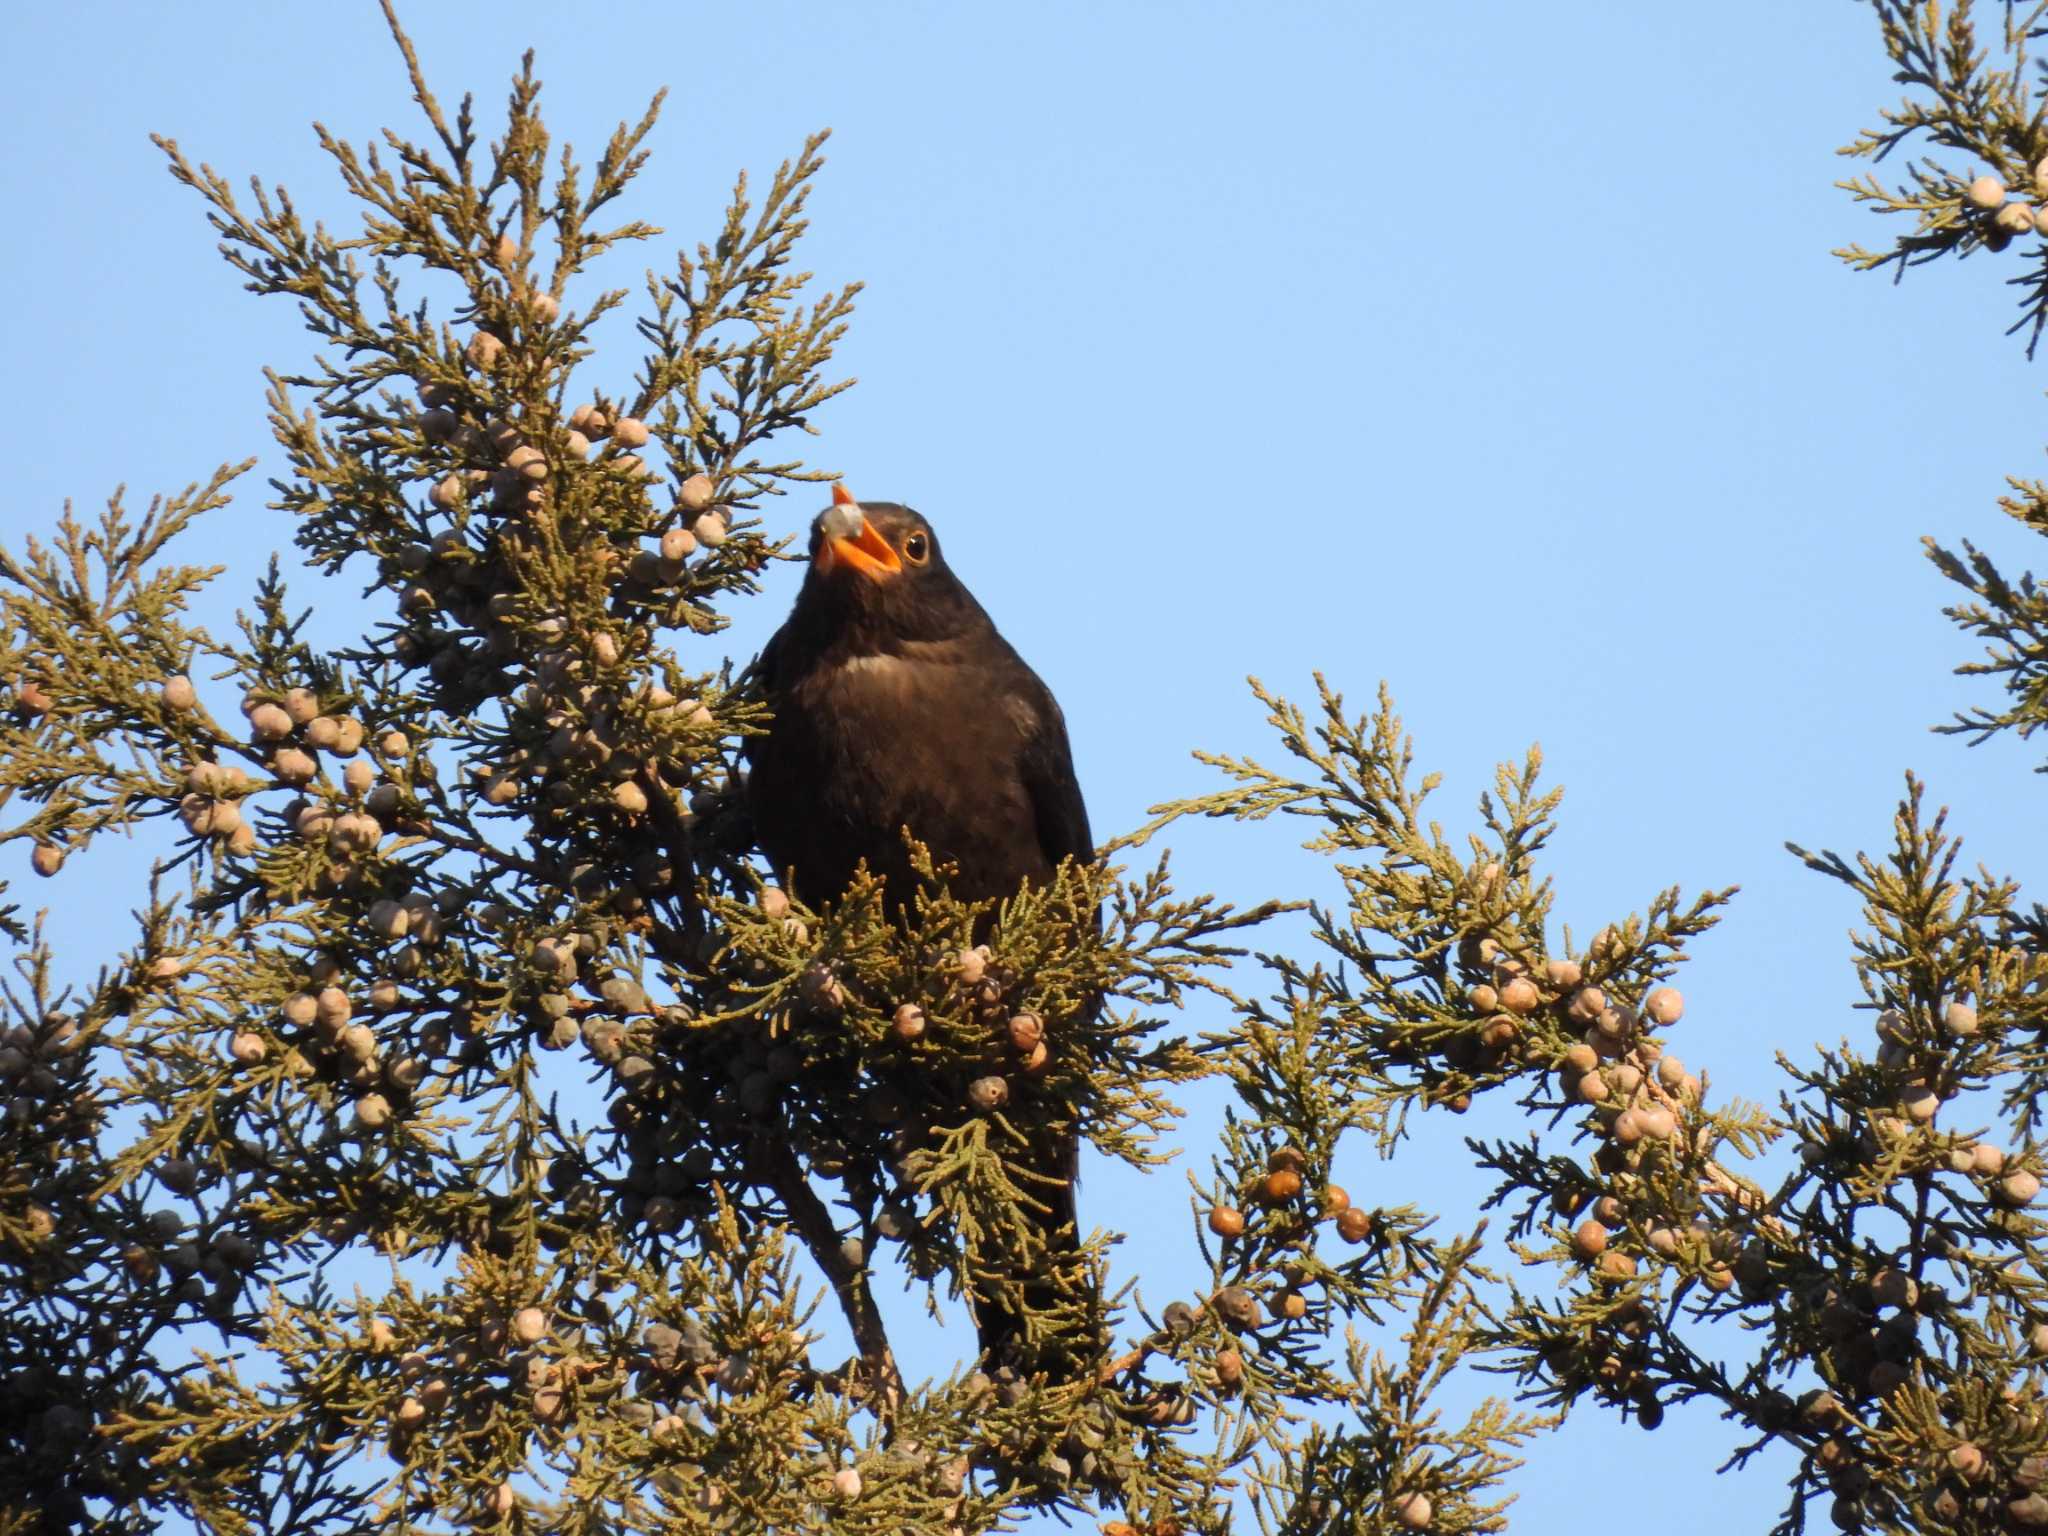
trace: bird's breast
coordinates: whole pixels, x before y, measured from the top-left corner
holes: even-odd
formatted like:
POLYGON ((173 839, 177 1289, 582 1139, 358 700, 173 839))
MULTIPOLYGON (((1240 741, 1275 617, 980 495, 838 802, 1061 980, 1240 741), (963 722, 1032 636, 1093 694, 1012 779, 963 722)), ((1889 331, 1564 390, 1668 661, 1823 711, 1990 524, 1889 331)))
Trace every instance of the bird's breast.
POLYGON ((772 730, 753 755, 756 820, 764 848, 778 866, 796 865, 798 889, 810 900, 836 897, 861 859, 890 878, 892 890, 911 878, 901 836, 905 827, 941 861, 955 862, 970 878, 954 887, 964 897, 1011 893, 1019 879, 1049 873, 1037 848, 1032 805, 1016 766, 1023 735, 1010 693, 985 668, 905 655, 862 655, 836 659, 793 680, 777 704, 772 730))

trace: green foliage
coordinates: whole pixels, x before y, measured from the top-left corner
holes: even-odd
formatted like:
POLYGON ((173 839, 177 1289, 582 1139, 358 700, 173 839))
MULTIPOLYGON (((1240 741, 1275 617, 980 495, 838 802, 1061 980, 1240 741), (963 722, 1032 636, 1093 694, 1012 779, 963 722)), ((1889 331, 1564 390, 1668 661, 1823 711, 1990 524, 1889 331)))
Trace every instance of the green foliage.
MULTIPOLYGON (((762 879, 735 765, 765 706, 717 636, 778 557, 769 499, 825 479, 784 446, 840 388, 830 368, 855 289, 815 294, 794 261, 821 135, 643 293, 585 292, 592 262, 657 230, 610 214, 643 163, 656 109, 616 131, 587 175, 543 127, 529 58, 493 145, 440 106, 393 20, 428 136, 361 150, 322 134, 362 221, 344 238, 257 183, 249 201, 163 141, 252 292, 292 296, 325 355, 271 381, 272 426, 289 466, 273 497, 315 571, 366 580, 364 633, 323 649, 274 562, 228 638, 184 617, 213 572, 170 564, 177 535, 225 501, 231 468, 134 520, 121 505, 0 558, 0 832, 49 876, 117 829, 167 846, 125 948, 91 977, 0 904, 16 957, 0 1029, 0 1532, 149 1529, 171 1514, 213 1531, 992 1531, 1034 1511, 1098 1519, 1107 1533, 1500 1531, 1519 1454, 1570 1411, 1612 1412, 1647 1429, 1699 1402, 1796 1461, 1780 1532, 1804 1530, 1816 1498, 1843 1530, 1992 1530, 2048 1523, 2048 1322, 2038 1105, 2048 1062, 2048 918, 2005 879, 1959 872, 1958 843, 1910 780, 1884 858, 1796 853, 1863 901, 1854 961, 1877 1040, 1780 1056, 1789 1085, 1774 1108, 1722 1100, 1666 1046, 1686 1012, 1672 979, 1733 892, 1660 892, 1580 942, 1558 926, 1544 858, 1561 804, 1534 749, 1501 768, 1464 838, 1438 824, 1389 693, 1358 718, 1320 677, 1313 711, 1256 685, 1286 765, 1204 753, 1223 783, 1000 905, 961 903, 921 849, 922 894, 897 923, 872 878, 816 911, 762 879), (1068 1132, 1158 1178, 1190 1084, 1231 1094, 1220 1142, 1188 1184, 1203 1266, 1149 1299, 1120 1277, 1113 1229, 1048 1247, 1049 1183, 1029 1152, 1068 1132), (1303 817, 1341 899, 1239 910, 1112 862, 1186 816, 1246 821, 1303 817), (1337 1177, 1362 1151, 1412 1152, 1420 1118, 1486 1107, 1507 1130, 1467 1141, 1499 1214, 1448 1240, 1413 1203, 1358 1204, 1337 1177), (901 1278, 938 1309, 970 1289, 1024 1315, 1025 1354, 907 1382, 875 1292, 901 1278), (633 301, 646 353, 631 384, 607 387, 590 328, 633 301), (1247 930, 1303 910, 1303 952, 1246 957, 1247 930), (1477 1371, 1512 1378, 1526 1408, 1473 1396, 1477 1371), (831 1313, 855 1352, 824 1357, 831 1313)), ((1879 158, 1914 134, 1969 159, 1850 192, 1915 224, 1872 268, 2030 241, 2000 209, 2048 150, 2026 56, 2042 12, 2008 7, 1995 65, 1970 13, 1874 3, 1910 98, 1850 151, 1879 158)), ((2010 705, 1957 718, 1976 737, 2043 723, 2041 598, 1968 547, 1932 556, 1974 595, 1955 617, 1987 640, 2010 705)), ((2047 491, 2019 481, 2007 510, 2040 531, 2047 491)), ((2036 333, 2048 311, 2047 265, 2021 282, 2036 333)))

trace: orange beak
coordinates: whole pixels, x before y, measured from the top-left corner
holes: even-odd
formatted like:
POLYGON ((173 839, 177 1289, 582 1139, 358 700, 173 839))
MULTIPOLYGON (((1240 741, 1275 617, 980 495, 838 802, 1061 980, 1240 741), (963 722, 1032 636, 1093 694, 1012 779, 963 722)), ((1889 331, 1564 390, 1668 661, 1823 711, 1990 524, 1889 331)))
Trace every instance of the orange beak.
POLYGON ((832 491, 833 506, 825 524, 826 536, 819 547, 816 563, 821 570, 828 572, 842 563, 873 581, 896 576, 902 568, 898 553, 863 514, 856 499, 843 484, 835 484, 832 491))

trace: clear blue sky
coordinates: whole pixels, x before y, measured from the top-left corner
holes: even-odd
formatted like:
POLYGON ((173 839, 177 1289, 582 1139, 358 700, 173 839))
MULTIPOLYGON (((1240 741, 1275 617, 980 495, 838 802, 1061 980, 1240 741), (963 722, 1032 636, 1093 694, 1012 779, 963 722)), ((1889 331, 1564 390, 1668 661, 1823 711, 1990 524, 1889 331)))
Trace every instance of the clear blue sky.
MULTIPOLYGON (((868 497, 909 500, 941 528, 952 562, 1063 700, 1100 836, 1207 782, 1189 749, 1267 750, 1245 673, 1302 695, 1321 666, 1362 705, 1389 679, 1458 830, 1496 760, 1539 740, 1569 797, 1550 869, 1581 935, 1671 884, 1744 886, 1730 920, 1699 949, 1677 1047, 1726 1093, 1774 1100, 1772 1056, 1856 1028, 1847 893, 1798 868, 1781 841, 1849 850, 1882 844, 1904 769, 1922 770, 1981 860, 2025 879, 2048 859, 2031 754, 2011 743, 1972 752, 1926 727, 1988 691, 1947 675, 1970 648, 1938 615, 1948 589, 1916 553, 1919 535, 1970 536, 2019 567, 2035 555, 1993 508, 2005 474, 2040 471, 2040 378, 2002 331, 2012 315, 1995 258, 1916 274, 1899 290, 1839 267, 1829 249, 1886 232, 1834 190, 1835 151, 1894 93, 1867 8, 1849 3, 1698 6, 656 6, 416 4, 410 25, 444 100, 474 88, 491 125, 520 50, 537 47, 551 125, 591 152, 661 84, 675 89, 631 210, 691 244, 709 232, 735 169, 768 170, 820 125, 837 130, 805 260, 825 281, 869 284, 842 360, 861 385, 823 412, 807 455, 868 497)), ((162 131, 235 180, 283 181, 312 213, 345 215, 308 121, 360 142, 412 110, 380 17, 362 5, 21 7, 10 18, 0 185, 13 236, 0 245, 0 452, 11 466, 0 537, 47 527, 64 499, 180 487, 224 461, 269 451, 258 370, 309 355, 288 305, 245 296, 144 135, 162 131)), ((1564 1533, 1589 1464, 1615 1508, 1653 1497, 1668 1532, 1763 1530, 1782 1501, 1782 1462, 1714 1482, 1725 1427, 1680 1409, 1651 1437, 1587 1413, 1522 1476, 1518 1530, 1564 1533)), ((1330 891, 1326 873, 1271 831, 1178 837, 1184 879, 1242 897, 1330 891)), ((291 530, 263 507, 260 474, 191 549, 231 565, 215 624, 291 530)), ((1159 1220, 1131 1180, 1090 1168, 1083 1216, 1134 1231, 1162 1288, 1187 1271, 1184 1222, 1159 1220)), ((1457 1136, 1511 1125, 1506 1109, 1431 1129, 1399 1187, 1462 1222, 1475 1194, 1457 1136)), ((51 888, 60 937, 106 942, 98 879, 128 899, 113 852, 51 888)), ((787 572, 732 642, 750 654, 794 591, 787 572)), ((1345 1182, 1369 1195, 1398 1177, 1360 1152, 1345 1182)), ((816 509, 800 501, 770 511, 792 530, 816 509)))

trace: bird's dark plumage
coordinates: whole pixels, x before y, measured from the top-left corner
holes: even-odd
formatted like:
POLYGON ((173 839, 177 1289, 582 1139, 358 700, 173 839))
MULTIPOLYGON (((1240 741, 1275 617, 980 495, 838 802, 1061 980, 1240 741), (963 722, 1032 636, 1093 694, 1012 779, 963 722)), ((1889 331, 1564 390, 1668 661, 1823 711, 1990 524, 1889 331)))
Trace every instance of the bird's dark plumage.
MULTIPOLYGON (((749 799, 760 845, 773 867, 809 903, 840 897, 861 861, 886 880, 886 904, 900 918, 918 889, 903 837, 906 827, 940 863, 957 867, 949 886, 960 900, 1008 899, 1024 881, 1048 884, 1062 859, 1092 859, 1093 843, 1059 705, 947 565, 928 522, 913 509, 890 503, 859 504, 837 491, 834 505, 813 524, 810 569, 789 618, 764 650, 758 670, 774 716, 767 735, 749 740, 749 799)), ((1040 1171, 1067 1181, 1060 1193, 1040 1196, 1055 1209, 1047 1230, 1068 1253, 1076 1245, 1072 1183, 1076 1144, 1070 1131, 1034 1155, 1040 1171)), ((978 1297, 975 1317, 984 1349, 999 1353, 1018 1332, 1017 1321, 978 1297)))

